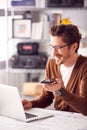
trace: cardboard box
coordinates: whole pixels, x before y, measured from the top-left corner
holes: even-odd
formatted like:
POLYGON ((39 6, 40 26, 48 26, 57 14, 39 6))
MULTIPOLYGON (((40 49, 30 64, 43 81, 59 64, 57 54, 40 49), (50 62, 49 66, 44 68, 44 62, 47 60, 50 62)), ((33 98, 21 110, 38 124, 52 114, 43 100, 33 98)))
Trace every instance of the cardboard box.
POLYGON ((35 96, 37 98, 41 93, 43 89, 42 84, 41 84, 38 82, 25 82, 23 86, 23 94, 26 96, 35 96))

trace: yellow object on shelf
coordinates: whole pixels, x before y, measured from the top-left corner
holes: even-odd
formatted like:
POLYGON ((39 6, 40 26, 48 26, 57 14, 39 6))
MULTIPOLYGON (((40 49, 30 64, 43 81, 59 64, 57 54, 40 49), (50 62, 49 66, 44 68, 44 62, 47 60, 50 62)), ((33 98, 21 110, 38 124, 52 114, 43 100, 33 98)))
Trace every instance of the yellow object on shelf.
POLYGON ((72 24, 71 20, 68 18, 64 18, 61 20, 61 24, 72 24))

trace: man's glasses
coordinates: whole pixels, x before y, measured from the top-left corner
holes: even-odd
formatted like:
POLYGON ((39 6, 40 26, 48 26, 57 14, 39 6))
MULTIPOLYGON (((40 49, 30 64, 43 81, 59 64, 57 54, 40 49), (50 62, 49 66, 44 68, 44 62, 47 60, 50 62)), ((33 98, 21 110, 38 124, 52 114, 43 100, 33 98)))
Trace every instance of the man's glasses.
POLYGON ((54 46, 51 44, 48 45, 50 46, 56 50, 62 49, 63 48, 67 46, 69 46, 69 44, 68 44, 61 46, 57 46, 59 45, 54 46))

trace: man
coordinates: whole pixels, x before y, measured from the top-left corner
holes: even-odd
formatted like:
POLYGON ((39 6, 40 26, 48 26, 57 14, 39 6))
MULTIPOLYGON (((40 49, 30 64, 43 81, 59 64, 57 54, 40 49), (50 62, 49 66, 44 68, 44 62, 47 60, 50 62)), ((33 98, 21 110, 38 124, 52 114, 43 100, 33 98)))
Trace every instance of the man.
POLYGON ((55 79, 57 83, 54 82, 50 84, 44 84, 43 87, 44 85, 43 91, 38 99, 32 101, 28 101, 24 99, 22 102, 25 109, 27 109, 33 107, 37 107, 44 108, 50 105, 53 101, 54 98, 54 106, 56 110, 66 111, 73 112, 77 112, 87 115, 87 58, 82 56, 77 53, 79 47, 81 36, 77 27, 78 26, 72 25, 63 25, 63 24, 58 26, 57 25, 52 27, 50 31, 51 37, 51 43, 50 45, 53 49, 53 58, 49 59, 49 60, 46 66, 45 77, 45 79, 55 79))

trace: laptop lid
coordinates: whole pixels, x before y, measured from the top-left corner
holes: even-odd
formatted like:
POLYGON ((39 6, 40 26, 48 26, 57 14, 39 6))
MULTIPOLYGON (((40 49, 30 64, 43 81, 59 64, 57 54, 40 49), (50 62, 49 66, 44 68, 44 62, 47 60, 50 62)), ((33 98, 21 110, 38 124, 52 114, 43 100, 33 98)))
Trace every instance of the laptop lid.
POLYGON ((47 110, 46 109, 42 110, 44 109, 35 108, 32 108, 27 111, 26 110, 26 115, 24 109, 22 105, 18 90, 18 88, 17 87, 1 84, 0 85, 0 115, 6 116, 12 118, 27 122, 41 119, 53 116, 54 115, 47 110))

